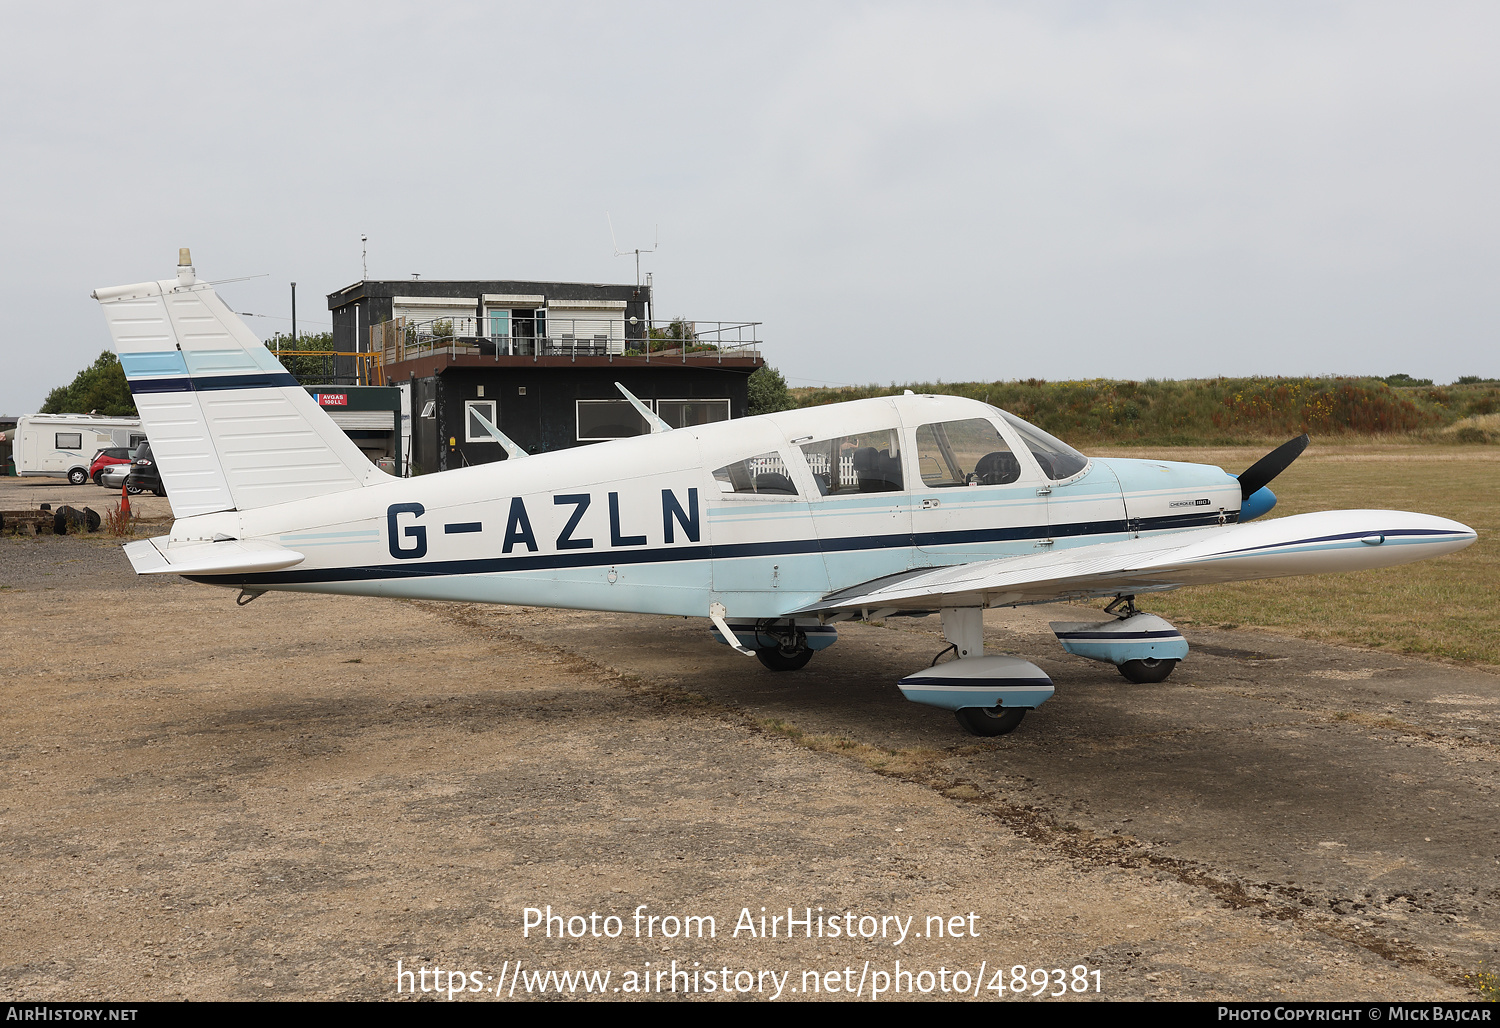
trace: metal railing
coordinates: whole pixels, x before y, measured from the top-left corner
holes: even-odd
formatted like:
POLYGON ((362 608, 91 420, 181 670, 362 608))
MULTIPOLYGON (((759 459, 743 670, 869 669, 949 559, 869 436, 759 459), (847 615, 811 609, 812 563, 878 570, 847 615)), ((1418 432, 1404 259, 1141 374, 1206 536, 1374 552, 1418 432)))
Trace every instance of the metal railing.
POLYGON ((696 322, 634 323, 628 328, 639 335, 621 336, 593 330, 605 323, 596 319, 537 319, 545 333, 540 336, 518 319, 511 324, 524 330, 507 335, 466 334, 463 330, 474 330, 478 318, 444 318, 416 321, 403 317, 369 327, 369 353, 381 355, 383 365, 434 355, 489 357, 498 362, 502 358, 565 356, 641 358, 647 362, 664 361, 685 362, 760 357, 757 322, 696 322), (581 325, 584 331, 566 331, 581 325))
POLYGON ((366 353, 321 350, 273 349, 273 353, 284 367, 303 385, 386 385, 384 353, 378 351, 366 353))

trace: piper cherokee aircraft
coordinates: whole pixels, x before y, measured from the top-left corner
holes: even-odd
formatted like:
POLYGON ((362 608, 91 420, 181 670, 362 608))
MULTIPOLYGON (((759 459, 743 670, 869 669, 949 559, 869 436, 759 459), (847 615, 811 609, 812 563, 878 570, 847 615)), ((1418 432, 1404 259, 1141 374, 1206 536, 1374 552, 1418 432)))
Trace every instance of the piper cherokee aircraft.
POLYGON ((1190 648, 1164 619, 1136 610, 1136 597, 1189 585, 1388 566, 1453 552, 1474 543, 1474 530, 1438 516, 1379 510, 1326 511, 1252 523, 1276 503, 1268 483, 1303 451, 1306 435, 1279 448, 1236 477, 1212 466, 1145 460, 1091 458, 1013 415, 971 399, 910 393, 673 430, 622 389, 652 426, 651 434, 530 457, 487 422, 510 459, 414 478, 395 478, 372 465, 195 270, 184 248, 175 279, 96 290, 177 518, 168 534, 125 547, 135 570, 240 589, 240 604, 273 590, 451 600, 704 617, 718 639, 775 671, 797 670, 834 641, 840 621, 939 613, 947 649, 898 685, 908 700, 954 710, 962 726, 979 735, 1003 735, 1054 693, 1041 668, 1018 657, 983 654, 984 608, 1110 597, 1102 621, 1051 625, 1064 650, 1113 665, 1133 683, 1163 682, 1190 648))

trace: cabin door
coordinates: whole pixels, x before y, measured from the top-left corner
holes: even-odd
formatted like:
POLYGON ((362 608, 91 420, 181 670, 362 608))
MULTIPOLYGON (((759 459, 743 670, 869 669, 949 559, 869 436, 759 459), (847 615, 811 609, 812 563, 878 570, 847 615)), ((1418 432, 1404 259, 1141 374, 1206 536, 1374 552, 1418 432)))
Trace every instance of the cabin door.
POLYGON ((924 563, 943 566, 1035 552, 1048 536, 1046 485, 1033 461, 1017 456, 991 419, 977 418, 921 424, 915 430, 915 449, 919 479, 913 492, 912 517, 917 553, 924 563))

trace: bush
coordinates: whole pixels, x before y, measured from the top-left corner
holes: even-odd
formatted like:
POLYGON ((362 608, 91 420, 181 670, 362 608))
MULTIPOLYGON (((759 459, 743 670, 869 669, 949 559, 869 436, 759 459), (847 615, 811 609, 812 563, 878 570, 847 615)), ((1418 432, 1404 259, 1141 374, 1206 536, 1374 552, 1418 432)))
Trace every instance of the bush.
POLYGON ((775 368, 769 365, 763 365, 750 375, 748 382, 748 395, 747 414, 752 416, 794 408, 797 404, 790 394, 783 377, 775 368))
POLYGON ((1305 431, 1325 435, 1429 432, 1469 415, 1500 410, 1500 389, 1424 389, 1399 392, 1382 379, 1338 378, 1221 378, 1198 380, 1162 381, 1093 380, 1052 382, 1037 379, 986 383, 946 383, 795 390, 800 407, 898 393, 908 387, 915 392, 966 396, 1005 409, 1070 442, 1140 442, 1164 445, 1232 443, 1247 440, 1285 439, 1305 431))

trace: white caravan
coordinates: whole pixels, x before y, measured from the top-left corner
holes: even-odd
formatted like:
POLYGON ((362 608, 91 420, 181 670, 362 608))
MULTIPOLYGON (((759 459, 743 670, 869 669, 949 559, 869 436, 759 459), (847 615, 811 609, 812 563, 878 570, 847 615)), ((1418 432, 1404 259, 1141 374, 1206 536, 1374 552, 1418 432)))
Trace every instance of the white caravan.
POLYGON ((66 477, 74 486, 88 482, 90 465, 99 450, 112 447, 134 447, 147 438, 138 418, 97 416, 73 414, 37 414, 20 416, 17 423, 13 451, 18 477, 66 477))

